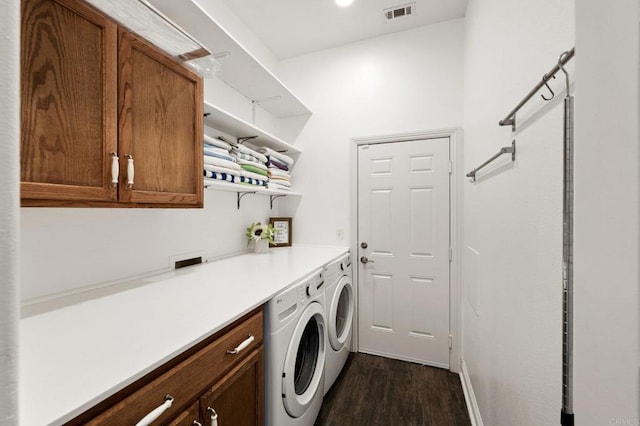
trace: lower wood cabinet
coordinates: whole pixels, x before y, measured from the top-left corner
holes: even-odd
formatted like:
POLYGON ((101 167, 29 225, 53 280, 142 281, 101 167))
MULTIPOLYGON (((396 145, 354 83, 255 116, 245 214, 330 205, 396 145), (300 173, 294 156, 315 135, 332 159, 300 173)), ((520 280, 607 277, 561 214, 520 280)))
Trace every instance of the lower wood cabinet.
POLYGON ((136 382, 67 423, 73 425, 134 425, 144 418, 153 420, 145 424, 157 425, 217 425, 224 426, 261 425, 263 420, 264 378, 263 365, 263 312, 261 307, 155 370, 136 382))
POLYGON ((168 424, 168 426, 197 426, 198 424, 203 425, 200 421, 199 408, 199 402, 196 402, 184 411, 171 421, 168 424))
POLYGON ((258 426, 263 424, 263 348, 261 347, 256 350, 240 364, 231 371, 210 390, 200 398, 200 407, 201 417, 205 426, 258 426))

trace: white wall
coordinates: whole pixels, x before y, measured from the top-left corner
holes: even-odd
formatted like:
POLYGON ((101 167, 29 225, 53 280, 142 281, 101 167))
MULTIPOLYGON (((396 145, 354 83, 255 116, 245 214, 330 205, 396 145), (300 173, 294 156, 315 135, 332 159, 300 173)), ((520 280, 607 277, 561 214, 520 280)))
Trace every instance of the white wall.
MULTIPOLYGON (((497 426, 504 425, 534 426, 558 424, 561 404, 562 198, 562 108, 559 103, 564 82, 559 75, 552 85, 557 95, 555 101, 547 104, 538 95, 518 114, 517 157, 513 164, 506 155, 479 172, 477 182, 465 184, 464 192, 463 297, 463 356, 485 425, 497 426)), ((470 0, 465 20, 464 141, 465 172, 478 166, 512 141, 511 128, 497 125, 556 62, 560 54, 574 45, 574 0, 470 0)))
POLYGON ((147 273, 169 269, 170 256, 195 253, 211 258, 236 253, 246 249, 245 230, 253 221, 267 221, 270 215, 277 216, 277 207, 269 211, 269 197, 248 195, 242 201, 241 210, 236 210, 236 193, 205 190, 205 209, 147 209, 21 208, 21 273, 22 281, 21 298, 25 300, 102 284, 147 273))
POLYGON ((17 356, 18 342, 18 312, 19 273, 18 262, 19 228, 19 67, 19 17, 20 9, 19 2, 7 2, 0 17, 0 76, 0 97, 3 101, 0 106, 0 145, 0 220, 0 393, 0 424, 18 424, 17 356))
POLYGON ((640 183, 639 179, 638 82, 639 43, 637 0, 618 0, 614 2, 576 1, 576 84, 578 95, 576 102, 575 193, 575 416, 578 425, 638 425, 640 417, 639 406, 640 399, 638 369, 639 331, 639 208, 640 183))
POLYGON ((282 213, 294 215, 294 237, 297 242, 331 245, 344 245, 350 238, 350 170, 353 165, 350 156, 351 138, 357 137, 462 126, 462 78, 463 20, 455 20, 436 25, 383 36, 286 60, 280 63, 278 75, 314 113, 295 142, 303 151, 293 174, 296 188, 305 194, 298 203, 287 200, 282 204, 282 213), (339 230, 345 231, 341 241, 335 233, 339 230))

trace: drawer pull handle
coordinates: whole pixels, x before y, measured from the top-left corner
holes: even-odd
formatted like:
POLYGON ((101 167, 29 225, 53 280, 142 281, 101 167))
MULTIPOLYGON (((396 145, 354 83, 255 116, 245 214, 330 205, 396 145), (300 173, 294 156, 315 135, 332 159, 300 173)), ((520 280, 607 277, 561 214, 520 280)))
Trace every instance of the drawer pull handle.
POLYGON ((246 339, 239 345, 234 349, 232 350, 227 350, 226 353, 229 354, 234 354, 234 355, 239 353, 250 345, 255 339, 253 335, 249 335, 247 339, 246 339))
POLYGON ((132 188, 134 184, 134 160, 132 156, 133 155, 127 155, 127 186, 128 188, 132 188))
POLYGON ((110 153, 110 154, 112 158, 111 171, 111 186, 116 187, 118 183, 119 175, 119 158, 115 152, 110 153))
POLYGON ((210 407, 208 407, 206 411, 211 413, 211 425, 209 426, 218 426, 218 415, 214 409, 210 407))
POLYGON ((163 414, 166 410, 172 406, 174 399, 171 395, 165 395, 165 402, 150 412, 135 425, 138 426, 147 426, 149 425, 163 414))
POLYGON ((194 420, 192 424, 192 426, 202 426, 202 424, 196 420, 194 420))

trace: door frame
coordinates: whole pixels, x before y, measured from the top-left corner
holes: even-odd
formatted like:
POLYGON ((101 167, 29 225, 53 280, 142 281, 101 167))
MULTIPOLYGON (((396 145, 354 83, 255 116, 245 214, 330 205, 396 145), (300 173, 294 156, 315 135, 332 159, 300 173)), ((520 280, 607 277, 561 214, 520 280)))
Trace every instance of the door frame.
MULTIPOLYGON (((350 150, 351 173, 350 204, 351 229, 350 246, 354 264, 358 263, 358 150, 359 146, 383 143, 393 143, 428 139, 449 138, 449 153, 452 166, 450 176, 450 246, 452 250, 452 259, 450 263, 450 281, 449 318, 451 341, 451 349, 449 355, 449 370, 455 373, 460 373, 460 366, 462 342, 461 329, 461 257, 460 250, 462 239, 463 179, 462 174, 462 130, 458 128, 446 128, 440 129, 353 138, 350 150)), ((354 318, 358 318, 359 312, 359 267, 352 267, 355 309, 354 318)), ((357 352, 359 347, 359 326, 354 319, 352 339, 352 351, 357 352)))

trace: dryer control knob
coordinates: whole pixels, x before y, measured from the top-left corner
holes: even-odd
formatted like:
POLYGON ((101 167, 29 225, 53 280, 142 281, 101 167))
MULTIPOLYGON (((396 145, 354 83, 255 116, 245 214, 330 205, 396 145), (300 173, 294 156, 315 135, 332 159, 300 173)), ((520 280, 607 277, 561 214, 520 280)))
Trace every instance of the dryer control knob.
POLYGON ((311 297, 312 296, 316 293, 317 289, 313 284, 307 285, 306 292, 307 296, 311 297))

